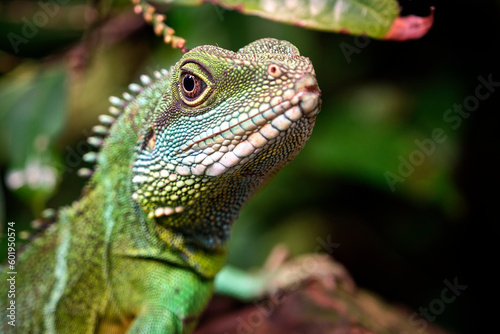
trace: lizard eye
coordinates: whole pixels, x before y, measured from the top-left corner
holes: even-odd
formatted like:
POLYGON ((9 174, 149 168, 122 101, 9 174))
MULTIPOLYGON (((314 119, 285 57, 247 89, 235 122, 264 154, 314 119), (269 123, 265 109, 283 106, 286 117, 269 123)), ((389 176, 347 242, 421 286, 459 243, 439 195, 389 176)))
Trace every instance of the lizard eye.
POLYGON ((207 89, 207 85, 202 79, 195 75, 188 73, 184 73, 181 77, 182 98, 185 103, 191 106, 199 105, 204 100, 203 98, 208 94, 205 94, 207 89))

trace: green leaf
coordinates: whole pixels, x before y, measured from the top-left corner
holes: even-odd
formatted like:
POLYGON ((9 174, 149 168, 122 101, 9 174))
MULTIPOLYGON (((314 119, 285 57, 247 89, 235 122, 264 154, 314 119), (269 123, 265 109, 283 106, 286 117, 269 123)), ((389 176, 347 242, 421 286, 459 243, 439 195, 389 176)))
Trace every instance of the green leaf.
MULTIPOLYGON (((432 12, 428 17, 419 17, 411 15, 406 17, 399 17, 400 10, 397 1, 393 0, 211 0, 211 2, 225 8, 237 10, 245 14, 259 16, 271 20, 311 29, 330 32, 345 33, 353 35, 363 35, 378 39, 396 40, 400 41, 419 38, 426 34, 433 22, 433 16, 432 12)), ((200 5, 205 1, 199 0, 173 0, 173 3, 180 5, 200 5)))

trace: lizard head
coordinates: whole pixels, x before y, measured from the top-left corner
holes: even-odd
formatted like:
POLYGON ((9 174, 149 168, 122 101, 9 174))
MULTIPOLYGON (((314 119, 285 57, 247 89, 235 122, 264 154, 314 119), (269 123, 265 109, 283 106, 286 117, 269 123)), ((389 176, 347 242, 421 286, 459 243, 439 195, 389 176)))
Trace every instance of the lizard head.
POLYGON ((262 39, 248 45, 235 53, 215 46, 200 46, 186 53, 172 69, 169 80, 171 84, 149 117, 149 125, 141 137, 133 169, 133 198, 138 201, 151 218, 162 220, 174 227, 181 226, 183 231, 201 224, 230 225, 249 196, 298 153, 310 136, 316 116, 320 108, 320 94, 311 60, 300 55, 298 49, 288 42, 271 39, 262 39))

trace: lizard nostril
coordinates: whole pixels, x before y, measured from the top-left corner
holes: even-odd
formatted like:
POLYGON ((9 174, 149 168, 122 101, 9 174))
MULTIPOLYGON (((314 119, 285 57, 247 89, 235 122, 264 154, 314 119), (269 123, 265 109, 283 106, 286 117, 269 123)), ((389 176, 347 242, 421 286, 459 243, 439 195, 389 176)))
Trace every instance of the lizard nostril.
POLYGON ((316 78, 313 75, 309 74, 305 74, 295 85, 295 90, 298 91, 304 91, 315 92, 320 93, 320 92, 316 78))

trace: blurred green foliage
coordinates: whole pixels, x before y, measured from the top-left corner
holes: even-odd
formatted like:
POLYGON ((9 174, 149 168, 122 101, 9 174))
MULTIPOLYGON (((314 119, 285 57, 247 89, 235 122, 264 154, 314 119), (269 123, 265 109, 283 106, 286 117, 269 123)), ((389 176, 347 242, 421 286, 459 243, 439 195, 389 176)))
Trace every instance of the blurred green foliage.
POLYGON ((30 63, 21 65, 3 78, 0 87, 0 98, 2 105, 0 112, 0 119, 4 126, 1 133, 2 142, 9 145, 2 145, 0 152, 0 157, 7 162, 7 172, 5 177, 8 187, 17 194, 27 204, 31 207, 34 213, 39 213, 55 190, 61 169, 59 153, 54 152, 55 142, 60 135, 64 127, 67 95, 64 86, 66 75, 65 69, 56 65, 49 68, 42 68, 30 63))
MULTIPOLYGON (((187 42, 188 47, 212 43, 234 51, 259 38, 268 37, 289 40, 313 61, 322 93, 323 107, 311 139, 299 156, 246 206, 234 228, 229 261, 248 268, 262 263, 273 246, 279 242, 287 243, 293 254, 316 251, 327 239, 339 244, 333 255, 348 267, 358 283, 374 290, 391 300, 417 308, 438 297, 444 280, 458 276, 461 281, 472 282, 469 269, 475 267, 463 245, 472 243, 479 229, 471 228, 477 221, 473 213, 485 203, 479 199, 478 176, 486 174, 483 153, 493 141, 494 127, 488 116, 499 111, 493 97, 482 102, 459 126, 445 119, 445 112, 475 93, 479 76, 500 80, 496 67, 498 54, 489 38, 498 33, 498 9, 494 3, 463 1, 458 4, 401 1, 404 14, 427 15, 431 5, 436 6, 436 23, 427 36, 419 40, 400 43, 377 41, 361 37, 323 33, 280 24, 226 10, 208 3, 198 7, 168 7, 167 21, 187 42), (414 153, 423 150, 415 141, 428 143, 436 129, 441 129, 440 142, 435 142, 431 153, 414 153), (418 162, 404 178, 398 171, 403 160, 410 161, 412 155, 418 162), (454 18, 462 15, 474 20, 474 25, 458 26, 454 18), (387 177, 389 172, 402 178, 391 185, 387 177), (469 12, 481 14, 472 19, 469 12)), ((35 0, 1 3, 0 21, 0 220, 17 221, 17 229, 29 229, 29 222, 46 206, 59 207, 77 199, 84 182, 75 176, 77 168, 87 167, 80 157, 90 149, 85 141, 99 114, 106 113, 109 95, 120 95, 129 83, 138 81, 139 75, 173 65, 181 54, 162 43, 125 2, 88 3, 81 1, 70 1, 25 43, 18 44, 16 53, 8 33, 22 34, 23 17, 30 19, 40 10, 35 0)), ((459 332, 465 332, 473 323, 469 304, 476 297, 469 291, 434 320, 459 332)))

